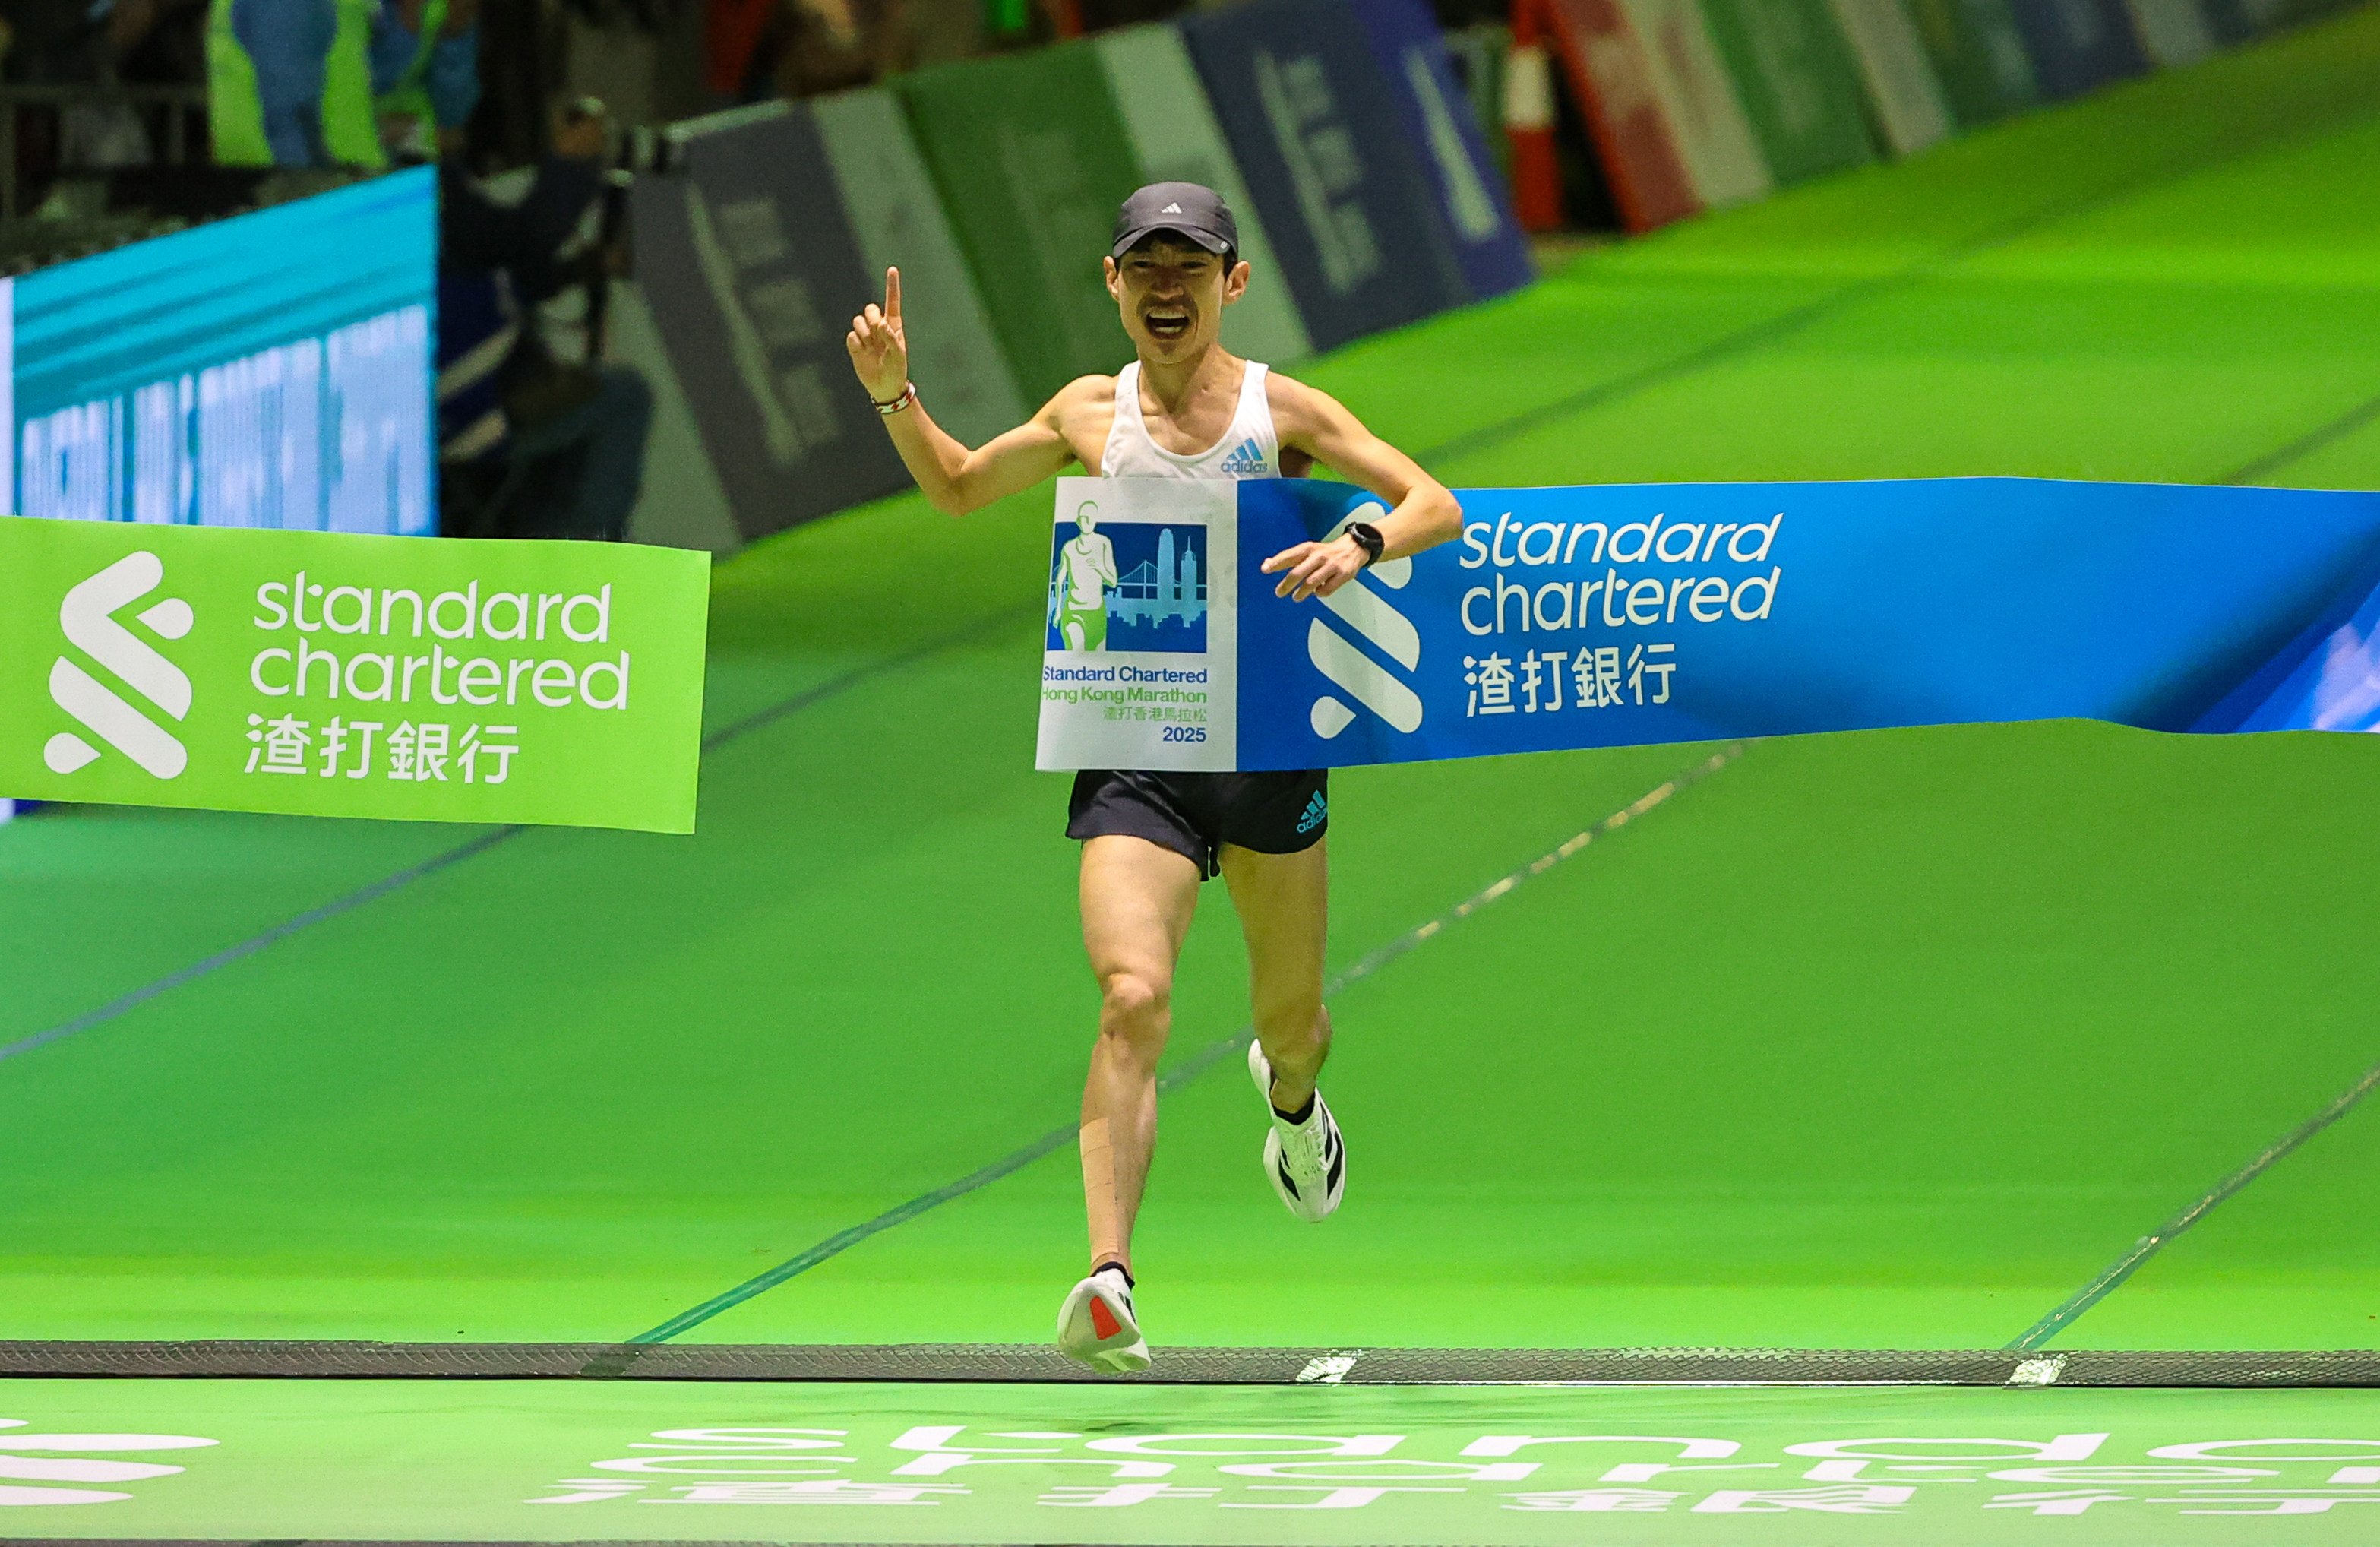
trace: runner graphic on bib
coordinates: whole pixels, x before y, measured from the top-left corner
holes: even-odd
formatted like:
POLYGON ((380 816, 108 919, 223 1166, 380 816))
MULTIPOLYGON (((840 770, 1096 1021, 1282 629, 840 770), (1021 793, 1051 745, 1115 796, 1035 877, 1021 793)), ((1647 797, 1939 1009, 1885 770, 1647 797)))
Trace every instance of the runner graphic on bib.
POLYGON ((1097 503, 1086 500, 1076 514, 1078 535, 1062 546, 1052 579, 1053 619, 1071 651, 1103 652, 1108 630, 1107 590, 1118 582, 1117 564, 1111 540, 1096 531, 1097 503))

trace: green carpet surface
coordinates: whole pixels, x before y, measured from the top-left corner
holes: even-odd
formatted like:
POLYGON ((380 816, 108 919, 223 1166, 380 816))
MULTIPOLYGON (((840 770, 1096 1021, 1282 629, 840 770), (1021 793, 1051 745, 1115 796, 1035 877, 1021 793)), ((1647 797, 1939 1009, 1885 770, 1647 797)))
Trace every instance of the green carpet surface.
MULTIPOLYGON (((718 571, 700 831, 689 839, 74 810, 0 829, 0 1050, 89 1020, 88 1028, 0 1057, 0 1338, 625 1339, 1072 1122, 1096 999, 1079 949, 1062 778, 1030 771, 1045 490, 956 523, 899 498, 766 542, 718 571), (100 1012, 286 922, 476 840, 493 845, 110 1014, 100 1012)), ((2179 738, 2066 723, 1768 741, 1348 988, 1329 1087, 1352 1146, 1347 1208, 1321 1230, 1293 1225, 1258 1177, 1257 1100, 1229 1060, 1171 1093, 1140 1250, 1152 1338, 1173 1343, 1987 1346, 2004 1344, 2380 1060, 2371 792, 2380 745, 2351 737, 2179 738)), ((1344 349, 1303 372, 1460 484, 1993 474, 2375 486, 2380 469, 2380 14, 2369 11, 1578 261, 1524 293, 1344 349)), ((2247 1188, 2074 1324, 2068 1342, 2183 1347, 2380 1346, 2380 1266, 2369 1224, 2380 1114, 2362 1108, 2247 1188)), ((1712 753, 1657 748, 1346 772, 1335 781, 1333 967, 1402 937, 1712 753)), ((686 1334, 728 1341, 1039 1341, 1080 1262, 1079 1188, 1064 1151, 805 1271, 686 1334)), ((1245 1023, 1241 946, 1219 887, 1190 941, 1176 1000, 1177 1061, 1245 1023)), ((1976 1513, 1926 1541, 1997 1541, 2002 1516, 1976 1513)), ((1833 1541, 1820 1517, 1779 1522, 1779 1541, 1833 1541)), ((2222 1540, 2223 1521, 2192 1520, 2157 1541, 2222 1540)))
POLYGON ((44 1535, 221 1541, 786 1541, 926 1543, 1054 1541, 1169 1544, 1438 1543, 1784 1543, 1793 1547, 2016 1547, 2034 1542, 2116 1547, 2367 1542, 2375 1499, 2368 1394, 2316 1391, 2223 1393, 1790 1390, 1229 1389, 894 1385, 766 1386, 672 1383, 103 1382, 0 1382, 0 1412, 26 1426, 1 1433, 58 1437, 2 1464, 0 1504, 30 1503, 33 1491, 105 1495, 91 1507, 9 1510, 9 1526, 44 1535))

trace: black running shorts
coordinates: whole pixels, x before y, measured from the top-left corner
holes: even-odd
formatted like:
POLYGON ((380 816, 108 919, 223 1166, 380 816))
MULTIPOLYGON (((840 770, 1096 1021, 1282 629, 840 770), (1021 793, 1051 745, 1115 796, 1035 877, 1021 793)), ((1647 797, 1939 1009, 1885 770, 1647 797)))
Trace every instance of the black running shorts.
POLYGON ((1323 838, 1328 820, 1327 769, 1281 773, 1160 773, 1128 771, 1085 771, 1077 774, 1070 802, 1067 835, 1079 841, 1108 834, 1135 835, 1185 856, 1208 878, 1220 873, 1219 851, 1225 843, 1276 855, 1301 851, 1323 838))

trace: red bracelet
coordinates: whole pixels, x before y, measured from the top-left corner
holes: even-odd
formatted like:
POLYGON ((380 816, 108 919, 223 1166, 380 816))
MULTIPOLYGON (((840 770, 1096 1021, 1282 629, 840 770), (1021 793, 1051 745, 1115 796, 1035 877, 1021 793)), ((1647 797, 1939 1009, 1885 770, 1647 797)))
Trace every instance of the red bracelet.
POLYGON ((904 410, 917 399, 914 384, 905 383, 902 392, 892 399, 881 401, 869 399, 878 415, 888 418, 904 410))

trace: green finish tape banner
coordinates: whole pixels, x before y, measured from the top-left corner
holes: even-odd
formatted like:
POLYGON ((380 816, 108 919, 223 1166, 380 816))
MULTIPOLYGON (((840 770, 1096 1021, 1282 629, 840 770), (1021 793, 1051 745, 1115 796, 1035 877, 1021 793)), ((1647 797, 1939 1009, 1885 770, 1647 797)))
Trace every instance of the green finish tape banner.
POLYGON ((1113 372, 1132 352, 1101 274, 1118 205, 1143 179, 1096 48, 1087 41, 920 70, 898 82, 924 154, 1024 396, 1036 406, 1077 375, 1113 372))
POLYGON ((1726 60, 1778 185, 1784 186, 1875 159, 1877 151, 1867 126, 1860 69, 1822 0, 1703 0, 1711 32, 1726 60))
POLYGON ((600 543, 489 542, 0 518, 0 789, 17 798, 342 817, 590 826, 686 833, 695 826, 710 557, 676 549, 600 543))

